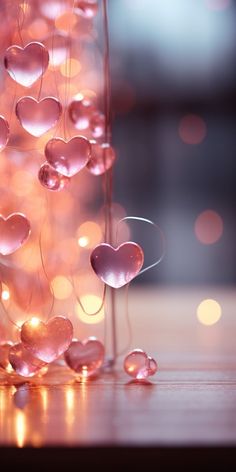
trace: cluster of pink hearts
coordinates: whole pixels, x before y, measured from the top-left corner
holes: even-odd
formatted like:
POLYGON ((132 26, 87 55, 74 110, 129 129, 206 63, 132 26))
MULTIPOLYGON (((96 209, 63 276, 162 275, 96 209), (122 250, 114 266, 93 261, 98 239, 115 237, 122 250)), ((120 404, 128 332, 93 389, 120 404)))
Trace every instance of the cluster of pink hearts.
MULTIPOLYGON (((18 374, 24 377, 30 377, 43 373, 49 364, 55 361, 63 355, 66 363, 80 377, 86 378, 97 374, 103 365, 105 352, 103 344, 95 338, 90 338, 84 342, 73 340, 73 326, 69 319, 65 317, 57 316, 45 323, 36 318, 28 319, 20 329, 20 341, 16 344, 7 342, 0 345, 0 367, 8 371, 12 369, 18 374)), ((138 275, 143 265, 144 257, 142 249, 139 245, 133 242, 126 242, 115 248, 105 243, 100 244, 92 251, 90 259, 94 271, 101 280, 112 288, 119 288, 125 285, 138 275)), ((20 214, 14 214, 5 219, 1 216, 0 223, 0 252, 5 255, 13 252, 22 245, 28 236, 30 228, 26 218, 20 214)), ((125 371, 134 378, 144 379, 156 372, 157 368, 156 361, 140 350, 134 350, 125 357, 124 365, 125 371)))
MULTIPOLYGON (((86 167, 91 174, 101 175, 111 168, 116 158, 115 152, 109 143, 99 142, 103 139, 105 124, 105 117, 97 108, 92 99, 82 96, 70 102, 68 109, 69 118, 78 130, 90 129, 92 139, 79 135, 66 140, 61 137, 52 138, 47 143, 44 150, 46 161, 40 168, 38 175, 40 183, 49 190, 56 191, 62 190, 68 183, 72 177, 86 167)), ((31 42, 23 48, 16 45, 9 47, 6 51, 4 59, 5 68, 12 79, 24 87, 30 87, 43 76, 49 64, 49 54, 45 46, 39 42, 31 42)), ((51 96, 41 99, 36 99, 30 96, 24 96, 17 101, 15 111, 17 117, 22 127, 31 135, 38 138, 58 124, 63 112, 62 106, 58 99, 51 96)), ((4 116, 0 116, 0 151, 6 147, 10 136, 10 127, 4 116)))
MULTIPOLYGON (((38 375, 46 374, 48 365, 54 362, 63 355, 66 363, 76 374, 78 378, 82 379, 97 376, 103 366, 105 350, 103 344, 97 339, 92 337, 83 342, 73 339, 73 327, 69 319, 65 317, 58 316, 45 323, 36 318, 32 318, 23 324, 20 331, 20 342, 14 345, 10 342, 0 344, 0 368, 9 373, 13 370, 19 375, 28 378, 38 375)), ((156 373, 157 367, 155 360, 150 357, 142 350, 136 349, 129 353, 124 360, 124 368, 127 374, 137 379, 142 380, 156 373)))

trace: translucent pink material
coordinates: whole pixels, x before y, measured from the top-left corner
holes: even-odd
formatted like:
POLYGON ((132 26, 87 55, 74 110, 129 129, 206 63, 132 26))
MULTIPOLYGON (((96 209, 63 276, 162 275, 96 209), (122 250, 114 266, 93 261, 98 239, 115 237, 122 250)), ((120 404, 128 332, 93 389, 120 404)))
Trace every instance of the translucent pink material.
POLYGON ((68 36, 58 33, 56 33, 51 36, 48 37, 44 42, 44 43, 47 48, 49 53, 50 65, 56 67, 60 66, 63 62, 65 62, 68 56, 69 52, 70 43, 70 39, 68 36))
POLYGON ((22 343, 19 343, 11 347, 9 354, 9 360, 11 365, 16 372, 20 375, 26 377, 31 377, 39 373, 42 368, 47 364, 34 357, 29 350, 25 349, 22 343))
POLYGON ((44 163, 40 168, 38 175, 39 180, 42 185, 43 186, 49 190, 54 191, 58 191, 62 190, 67 186, 71 179, 59 173, 48 164, 44 163))
POLYGON ((12 342, 2 342, 4 343, 0 343, 0 368, 4 369, 5 370, 9 370, 9 367, 11 367, 9 361, 9 352, 13 344, 12 342))
POLYGON ((17 102, 16 107, 16 115, 19 120, 22 127, 30 134, 36 137, 40 137, 51 128, 56 125, 61 115, 62 111, 62 107, 60 103, 56 98, 52 97, 47 97, 39 101, 29 96, 27 96, 22 98, 17 102))
POLYGON ((81 376, 86 378, 96 374, 102 365, 104 360, 104 356, 105 352, 103 344, 95 338, 90 338, 82 342, 74 340, 69 347, 64 356, 68 366, 81 376))
POLYGON ((90 259, 93 270, 102 281, 113 288, 119 288, 130 282, 140 271, 143 265, 144 259, 144 255, 141 247, 137 244, 133 242, 126 242, 115 248, 108 244, 104 243, 97 246, 93 251, 90 259))
POLYGON ((92 134, 94 138, 99 138, 103 136, 105 131, 105 117, 102 113, 98 112, 95 112, 91 118, 90 123, 90 127, 92 134))
POLYGON ((82 130, 89 128, 90 124, 90 120, 92 116, 95 111, 95 106, 93 102, 90 98, 84 97, 82 95, 81 99, 77 99, 72 101, 68 109, 69 116, 71 120, 74 124, 77 129, 82 130))
POLYGON ((30 351, 31 354, 42 361, 49 363, 55 360, 68 349, 73 337, 73 326, 69 319, 59 316, 53 318, 46 323, 39 320, 36 323, 34 318, 25 322, 21 329, 21 340, 25 348, 30 351))
POLYGON ((127 374, 134 378, 138 380, 143 380, 155 374, 157 370, 157 364, 155 360, 146 354, 143 350, 139 349, 135 349, 129 353, 126 357, 124 361, 124 369, 127 374))
POLYGON ((19 213, 13 213, 6 218, 0 215, 0 254, 5 256, 14 253, 18 249, 25 243, 29 236, 30 232, 30 224, 27 218, 23 214, 19 213))
POLYGON ((107 143, 100 144, 95 142, 96 141, 90 141, 92 149, 91 155, 91 159, 89 161, 87 165, 87 169, 94 175, 101 175, 103 174, 112 167, 115 161, 116 157, 114 149, 107 143))
POLYGON ((68 141, 61 138, 54 138, 50 140, 47 144, 45 148, 45 155, 48 163, 58 172, 66 176, 71 177, 75 175, 85 167, 91 155, 91 146, 89 140, 81 136, 77 136, 68 141))
POLYGON ((35 82, 39 79, 48 67, 49 59, 49 55, 47 50, 44 45, 38 42, 31 42, 23 48, 15 45, 8 48, 5 53, 4 62, 5 67, 12 79, 18 83, 26 87, 30 87, 35 82))
POLYGON ((8 143, 10 130, 9 129, 9 125, 7 121, 4 117, 0 115, 0 151, 1 151, 6 147, 7 143, 8 143))
POLYGON ((97 0, 79 0, 75 1, 75 9, 76 13, 84 14, 82 15, 89 19, 94 17, 96 14, 98 10, 98 4, 97 0))

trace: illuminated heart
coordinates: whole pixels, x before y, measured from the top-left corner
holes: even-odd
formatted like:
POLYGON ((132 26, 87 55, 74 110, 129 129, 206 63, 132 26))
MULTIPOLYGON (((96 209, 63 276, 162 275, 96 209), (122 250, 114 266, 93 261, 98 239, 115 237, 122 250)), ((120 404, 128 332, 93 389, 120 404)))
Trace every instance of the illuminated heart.
POLYGON ((29 350, 25 349, 22 343, 18 343, 12 347, 9 352, 9 361, 13 369, 20 375, 26 377, 31 377, 39 373, 42 368, 47 364, 34 357, 29 350))
POLYGON ((0 368, 4 369, 4 370, 8 371, 12 370, 9 361, 9 352, 11 348, 13 345, 13 343, 9 342, 3 342, 1 343, 0 344, 0 368))
POLYGON ((15 45, 8 48, 6 51, 4 58, 4 64, 7 71, 13 80, 22 85, 26 87, 29 87, 41 77, 47 69, 49 61, 49 55, 47 50, 44 45, 38 42, 31 42, 23 48, 15 45))
POLYGON ((27 218, 23 214, 19 213, 14 213, 5 218, 0 214, 0 254, 4 255, 8 255, 13 253, 23 245, 29 237, 31 229, 30 228, 30 224, 27 218))
POLYGON ((56 98, 52 97, 46 97, 39 101, 29 96, 25 96, 18 101, 16 105, 16 115, 22 127, 30 134, 36 137, 40 137, 51 128, 56 125, 61 115, 62 111, 62 107, 60 103, 56 98))
POLYGON ((42 361, 49 363, 55 360, 68 349, 73 337, 73 327, 69 319, 61 316, 53 318, 46 323, 42 322, 37 318, 33 318, 27 321, 22 325, 21 332, 21 340, 25 348, 30 351, 31 354, 42 361))
POLYGON ((139 349, 135 349, 129 353, 125 358, 124 363, 124 369, 127 374, 134 378, 138 380, 143 380, 155 374, 157 370, 157 364, 155 360, 146 354, 143 350, 139 349))
POLYGON ((95 338, 92 337, 82 342, 75 340, 73 340, 68 349, 64 355, 66 362, 68 366, 82 377, 86 378, 96 374, 102 365, 104 360, 104 356, 105 352, 103 344, 95 338))
POLYGON ((115 248, 108 244, 104 243, 97 246, 92 252, 90 259, 92 267, 99 278, 108 285, 114 288, 119 288, 125 285, 135 278, 142 268, 144 260, 144 256, 142 248, 137 244, 133 242, 126 242, 115 248))
POLYGON ((45 155, 48 163, 58 172, 68 177, 72 177, 85 167, 88 162, 91 155, 91 146, 89 141, 85 137, 79 136, 75 136, 70 141, 66 141, 61 138, 54 138, 50 140, 47 144, 45 148, 45 155))
POLYGON ((6 147, 7 143, 8 143, 10 130, 9 129, 9 125, 8 123, 4 117, 0 115, 0 151, 1 151, 6 147))

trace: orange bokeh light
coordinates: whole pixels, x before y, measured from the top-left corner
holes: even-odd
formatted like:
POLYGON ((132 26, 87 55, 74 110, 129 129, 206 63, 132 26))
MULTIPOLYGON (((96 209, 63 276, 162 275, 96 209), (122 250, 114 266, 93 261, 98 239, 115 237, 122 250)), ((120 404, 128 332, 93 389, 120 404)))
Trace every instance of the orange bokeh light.
POLYGON ((72 77, 72 78, 79 74, 79 73, 81 70, 81 66, 80 62, 76 59, 72 58, 70 58, 61 64, 60 69, 61 74, 65 77, 72 77))
POLYGON ((85 247, 88 249, 92 248, 101 242, 102 238, 102 231, 100 227, 97 223, 91 221, 87 221, 81 225, 80 226, 77 232, 78 244, 81 247, 85 247))

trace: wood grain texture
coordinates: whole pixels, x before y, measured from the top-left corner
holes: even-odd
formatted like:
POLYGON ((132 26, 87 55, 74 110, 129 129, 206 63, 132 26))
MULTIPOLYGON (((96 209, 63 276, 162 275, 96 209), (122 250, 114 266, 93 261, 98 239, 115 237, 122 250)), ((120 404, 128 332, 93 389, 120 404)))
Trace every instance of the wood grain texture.
MULTIPOLYGON (((70 447, 99 446, 143 446, 147 447, 200 446, 234 446, 236 442, 236 370, 235 315, 236 297, 234 291, 214 288, 195 290, 164 290, 145 289, 133 290, 130 295, 130 314, 132 325, 132 347, 139 347, 147 350, 150 355, 155 356, 159 364, 159 371, 149 384, 132 382, 122 370, 121 359, 114 373, 105 373, 96 380, 81 384, 66 375, 62 376, 58 385, 54 385, 54 373, 48 376, 44 385, 14 387, 0 385, 0 446, 66 446, 70 447), (196 307, 203 298, 216 298, 222 306, 223 313, 221 319, 215 326, 207 327, 199 324, 196 317, 196 307)), ((126 326, 123 312, 120 308, 119 332, 121 350, 125 343, 126 326)))

